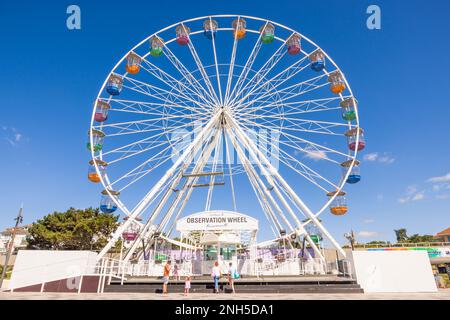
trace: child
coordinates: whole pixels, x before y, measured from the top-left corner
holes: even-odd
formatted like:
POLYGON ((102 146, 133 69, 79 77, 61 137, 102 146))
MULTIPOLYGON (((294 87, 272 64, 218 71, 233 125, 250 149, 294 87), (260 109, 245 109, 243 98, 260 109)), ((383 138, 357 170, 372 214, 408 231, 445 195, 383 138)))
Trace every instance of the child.
POLYGON ((185 281, 185 285, 184 294, 186 297, 189 293, 189 292, 191 285, 191 278, 188 274, 188 276, 186 276, 185 281))
POLYGON ((179 281, 179 274, 178 265, 175 264, 173 272, 173 276, 174 276, 176 281, 179 281))

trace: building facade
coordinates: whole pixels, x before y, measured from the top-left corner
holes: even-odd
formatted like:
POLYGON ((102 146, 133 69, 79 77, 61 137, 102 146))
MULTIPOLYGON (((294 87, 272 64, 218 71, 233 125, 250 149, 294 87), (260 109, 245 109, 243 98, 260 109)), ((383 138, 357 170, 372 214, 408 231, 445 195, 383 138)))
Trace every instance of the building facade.
POLYGON ((450 228, 448 228, 442 231, 437 233, 434 237, 435 238, 442 242, 450 242, 450 228))
MULTIPOLYGON (((21 227, 17 228, 15 237, 14 242, 14 247, 16 250, 26 248, 27 244, 27 243, 26 239, 29 234, 28 231, 28 226, 23 226, 25 227, 21 227)), ((12 238, 13 230, 15 228, 8 228, 6 229, 0 233, 0 253, 5 253, 7 250, 8 245, 10 242, 12 238)))

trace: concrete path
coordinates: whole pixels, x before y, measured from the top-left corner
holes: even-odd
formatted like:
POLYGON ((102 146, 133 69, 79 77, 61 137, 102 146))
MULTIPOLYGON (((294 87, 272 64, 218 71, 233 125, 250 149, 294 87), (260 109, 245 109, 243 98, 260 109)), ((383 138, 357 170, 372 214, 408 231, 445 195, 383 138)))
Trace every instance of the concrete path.
POLYGON ((151 293, 147 294, 143 293, 105 293, 100 295, 96 294, 81 294, 59 293, 16 293, 0 292, 0 300, 450 300, 450 289, 444 289, 434 293, 381 293, 359 294, 238 294, 199 294, 201 293, 191 294, 187 297, 178 293, 174 293, 166 295, 151 293))

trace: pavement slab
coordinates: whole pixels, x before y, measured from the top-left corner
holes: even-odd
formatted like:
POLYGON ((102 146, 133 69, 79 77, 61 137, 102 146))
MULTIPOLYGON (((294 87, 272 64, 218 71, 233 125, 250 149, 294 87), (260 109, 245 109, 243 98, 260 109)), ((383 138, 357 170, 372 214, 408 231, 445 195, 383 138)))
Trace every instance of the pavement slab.
POLYGON ((380 293, 344 294, 238 294, 218 294, 196 293, 185 296, 180 293, 170 293, 166 295, 153 293, 106 293, 102 294, 90 293, 84 293, 80 294, 72 293, 20 293, 0 292, 0 300, 228 300, 324 300, 450 300, 450 289, 442 289, 435 293, 380 293))

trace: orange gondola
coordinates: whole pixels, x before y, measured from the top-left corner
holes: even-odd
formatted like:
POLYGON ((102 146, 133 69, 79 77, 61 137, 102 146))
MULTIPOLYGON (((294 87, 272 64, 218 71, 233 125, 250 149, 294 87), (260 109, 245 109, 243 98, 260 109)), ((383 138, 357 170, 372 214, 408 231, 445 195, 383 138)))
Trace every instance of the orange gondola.
POLYGON ((140 65, 142 60, 138 55, 134 53, 130 53, 127 57, 126 71, 129 73, 134 75, 135 74, 139 73, 140 69, 140 65))
POLYGON ((89 161, 88 178, 91 182, 97 183, 101 182, 101 180, 104 174, 106 169, 107 163, 99 159, 97 159, 89 161), (95 165, 96 163, 99 171, 98 173, 95 166, 95 165))
POLYGON ((344 215, 348 212, 348 208, 346 199, 345 197, 346 193, 342 191, 334 191, 327 193, 327 196, 330 197, 336 196, 330 206, 330 211, 333 215, 340 216, 344 215))
POLYGON ((342 74, 341 75, 340 71, 336 70, 330 74, 328 80, 330 83, 330 90, 335 94, 341 94, 346 88, 346 87, 342 74))
POLYGON ((236 19, 232 22, 233 34, 236 39, 239 40, 244 38, 246 34, 246 22, 244 19, 240 18, 239 18, 237 19, 236 19))

